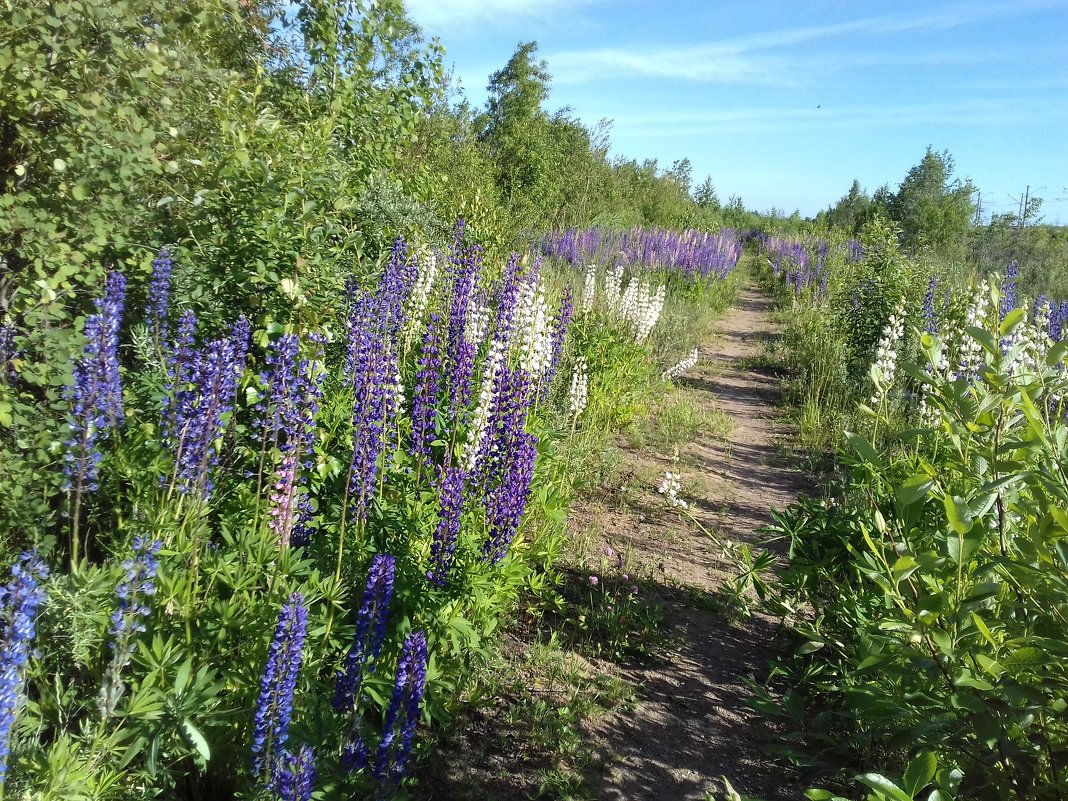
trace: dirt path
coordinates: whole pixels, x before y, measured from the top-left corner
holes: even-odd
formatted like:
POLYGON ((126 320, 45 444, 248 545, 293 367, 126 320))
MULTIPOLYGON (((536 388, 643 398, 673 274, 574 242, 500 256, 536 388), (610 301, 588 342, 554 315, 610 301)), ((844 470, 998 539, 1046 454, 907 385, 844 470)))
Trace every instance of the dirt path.
MULTIPOLYGON (((732 570, 724 561, 723 550, 691 522, 669 509, 654 492, 647 492, 645 509, 631 501, 622 509, 595 511, 608 516, 612 547, 626 546, 631 559, 658 578, 665 612, 679 643, 665 658, 647 666, 621 668, 621 675, 639 686, 637 708, 602 719, 591 731, 601 767, 599 798, 619 801, 705 799, 708 792, 720 789, 719 777, 726 775, 737 790, 769 800, 801 796, 787 771, 768 757, 763 747, 776 736, 764 720, 743 703, 750 693, 744 681, 747 676, 762 677, 772 653, 775 623, 759 614, 732 626, 717 606, 715 593, 732 570)), ((746 360, 763 354, 765 340, 778 334, 770 319, 771 303, 756 290, 748 287, 719 326, 719 337, 702 351, 700 364, 680 382, 689 388, 694 402, 729 414, 735 424, 727 442, 700 437, 681 451, 678 466, 683 478, 683 497, 689 500, 694 517, 723 540, 754 544, 760 540, 755 530, 771 521, 770 509, 786 507, 805 487, 804 476, 792 465, 779 410, 779 389, 775 378, 747 368, 746 360)), ((671 468, 672 458, 632 452, 626 457, 635 476, 649 478, 671 468)))

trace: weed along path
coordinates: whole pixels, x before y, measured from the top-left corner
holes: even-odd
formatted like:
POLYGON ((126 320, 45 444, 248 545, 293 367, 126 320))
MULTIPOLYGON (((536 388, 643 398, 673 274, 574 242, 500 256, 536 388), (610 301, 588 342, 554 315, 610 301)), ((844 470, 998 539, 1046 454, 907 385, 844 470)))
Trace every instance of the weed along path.
POLYGON ((657 454, 652 448, 628 449, 623 472, 649 488, 667 469, 680 474, 680 496, 689 509, 675 510, 652 490, 626 502, 585 510, 586 522, 599 529, 610 551, 624 551, 634 573, 647 579, 645 586, 662 606, 669 645, 646 661, 617 667, 621 676, 638 687, 635 706, 604 717, 590 727, 598 777, 589 776, 599 798, 632 801, 636 799, 703 799, 723 786, 718 778, 725 775, 738 791, 773 801, 802 795, 786 769, 769 758, 764 748, 776 736, 759 714, 748 707, 746 677, 763 678, 772 654, 776 623, 760 615, 732 615, 731 579, 738 571, 737 557, 743 545, 761 553, 756 530, 771 521, 770 510, 788 505, 804 487, 804 477, 792 463, 779 408, 777 379, 752 368, 776 334, 769 300, 749 286, 718 326, 718 337, 702 349, 700 363, 678 382, 687 399, 711 419, 727 414, 734 424, 717 436, 707 428, 675 453, 657 454))

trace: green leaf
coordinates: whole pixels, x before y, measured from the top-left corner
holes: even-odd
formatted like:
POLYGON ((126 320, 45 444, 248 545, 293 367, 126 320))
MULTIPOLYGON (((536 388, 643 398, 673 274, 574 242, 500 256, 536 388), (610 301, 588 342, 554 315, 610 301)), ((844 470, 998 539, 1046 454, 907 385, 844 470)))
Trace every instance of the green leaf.
POLYGON ((904 791, 913 797, 931 782, 937 769, 937 759, 932 752, 924 750, 910 761, 904 772, 902 784, 904 791))
POLYGON ((205 764, 210 760, 210 748, 206 739, 200 731, 187 719, 184 719, 181 726, 183 736, 195 750, 200 758, 200 761, 205 764))
POLYGON ((1015 330, 1023 320, 1025 315, 1025 309, 1020 306, 1007 314, 1001 323, 999 333, 1003 337, 1015 330))
POLYGON ((896 491, 896 498, 899 505, 903 508, 907 507, 926 497, 933 484, 932 478, 924 474, 918 474, 911 477, 898 487, 896 491))
POLYGON ((953 496, 945 495, 944 504, 948 521, 953 530, 962 536, 970 531, 974 524, 974 519, 966 501, 959 496, 953 496))
POLYGON ((853 448, 864 461, 879 468, 880 470, 885 469, 885 464, 881 457, 867 439, 859 435, 852 432, 846 431, 845 435, 850 444, 853 448))
POLYGON ((67 164, 62 158, 55 158, 53 162, 53 167, 56 172, 62 172, 66 170, 67 164))
POLYGON ((866 773, 856 777, 857 780, 880 793, 883 798, 892 799, 895 801, 913 801, 912 797, 902 790, 890 780, 881 774, 871 773, 866 773))

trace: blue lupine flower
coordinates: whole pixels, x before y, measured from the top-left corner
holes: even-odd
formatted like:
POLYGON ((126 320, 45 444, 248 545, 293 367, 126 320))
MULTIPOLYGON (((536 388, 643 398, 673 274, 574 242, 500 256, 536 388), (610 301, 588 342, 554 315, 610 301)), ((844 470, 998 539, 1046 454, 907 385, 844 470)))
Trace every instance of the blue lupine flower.
POLYGON ((279 801, 309 801, 317 776, 314 751, 310 746, 304 745, 295 755, 284 749, 280 756, 278 770, 271 787, 279 801))
POLYGON ((440 382, 442 366, 440 351, 440 335, 441 319, 439 315, 432 313, 422 341, 422 350, 418 361, 411 410, 411 430, 409 453, 414 457, 429 460, 432 454, 431 444, 437 436, 435 424, 441 389, 440 382))
POLYGON ((542 388, 544 392, 550 387, 557 372, 564 347, 566 333, 574 312, 574 306, 571 287, 566 287, 553 333, 550 362, 542 380, 542 388))
POLYGON ((388 554, 377 554, 372 561, 365 587, 361 606, 357 614, 356 629, 353 643, 346 657, 343 670, 338 672, 333 705, 338 712, 355 712, 365 671, 371 669, 373 660, 377 658, 383 645, 393 591, 395 570, 395 558, 388 554))
POLYGON ((19 355, 15 342, 16 330, 14 326, 5 323, 0 325, 0 380, 13 381, 17 374, 14 363, 19 355))
POLYGON ((276 773, 278 761, 287 741, 297 680, 302 660, 302 651, 307 622, 307 611, 300 593, 293 593, 281 610, 269 651, 254 719, 252 738, 253 772, 258 777, 266 777, 270 785, 276 773))
POLYGON ((375 776, 381 783, 390 782, 399 784, 406 766, 420 714, 420 704, 425 691, 427 662, 427 644, 424 632, 415 630, 406 638, 398 665, 393 694, 384 721, 383 734, 376 753, 375 776))
POLYGON ((434 533, 430 557, 430 567, 427 571, 427 577, 431 584, 444 588, 453 564, 460 529, 466 474, 461 466, 450 466, 441 469, 438 478, 438 493, 439 505, 438 522, 434 533))
POLYGON ((387 419, 390 415, 391 396, 394 385, 396 366, 388 356, 393 350, 388 346, 380 312, 381 298, 367 293, 353 293, 349 316, 348 379, 351 383, 353 394, 352 424, 353 446, 349 475, 349 497, 358 520, 365 520, 368 506, 374 491, 379 469, 379 459, 387 443, 387 419))
POLYGON ((270 524, 282 548, 288 546, 297 525, 301 524, 301 545, 307 541, 309 534, 307 527, 310 509, 304 489, 315 437, 316 417, 322 395, 322 384, 325 373, 321 366, 323 337, 314 335, 308 339, 318 351, 315 359, 299 359, 300 343, 297 335, 285 335, 273 343, 267 354, 268 371, 260 377, 267 389, 267 410, 264 435, 268 443, 277 447, 281 455, 271 496, 270 524))
POLYGON ((45 598, 45 590, 39 585, 48 575, 47 567, 34 552, 23 553, 11 566, 12 581, 0 589, 0 785, 6 777, 11 732, 23 697, 26 669, 35 635, 38 609, 45 598))
POLYGON ((935 295, 937 288, 938 281, 937 276, 931 276, 928 288, 925 295, 923 309, 925 324, 925 331, 934 334, 938 334, 938 324, 935 307, 935 295))
POLYGON ((179 326, 179 341, 174 358, 171 404, 165 410, 165 430, 169 444, 175 454, 177 477, 181 491, 196 494, 206 500, 214 489, 210 470, 219 462, 218 442, 226 429, 226 422, 234 404, 239 380, 244 370, 249 338, 249 323, 243 316, 232 326, 228 336, 210 343, 198 351, 185 341, 189 317, 183 316, 179 326))
POLYGON ((1012 260, 1008 266, 1002 288, 1002 295, 1000 307, 1000 319, 1004 320, 1009 313, 1017 308, 1018 304, 1017 287, 1019 272, 1019 267, 1016 260, 1012 260))
POLYGON ((135 635, 145 631, 144 621, 149 613, 148 601, 155 593, 154 581, 158 567, 157 555, 163 544, 158 540, 152 541, 142 537, 135 537, 132 544, 133 556, 123 562, 124 576, 116 588, 117 606, 111 617, 109 629, 109 647, 112 653, 112 659, 105 673, 98 700, 98 704, 102 717, 106 718, 113 714, 124 691, 121 675, 131 658, 135 643, 135 635))
POLYGON ((118 336, 125 300, 125 278, 119 273, 109 273, 106 280, 104 297, 95 301, 97 312, 86 318, 84 330, 86 341, 81 359, 73 367, 73 384, 65 391, 72 408, 69 420, 70 437, 66 442, 65 465, 66 491, 74 489, 79 495, 84 489, 92 492, 97 489, 98 469, 102 457, 98 441, 123 422, 122 390, 118 359, 118 336))
POLYGON ((169 307, 172 267, 172 260, 167 247, 161 247, 152 263, 152 273, 148 293, 147 306, 145 314, 157 348, 161 348, 167 340, 168 334, 167 318, 169 307))

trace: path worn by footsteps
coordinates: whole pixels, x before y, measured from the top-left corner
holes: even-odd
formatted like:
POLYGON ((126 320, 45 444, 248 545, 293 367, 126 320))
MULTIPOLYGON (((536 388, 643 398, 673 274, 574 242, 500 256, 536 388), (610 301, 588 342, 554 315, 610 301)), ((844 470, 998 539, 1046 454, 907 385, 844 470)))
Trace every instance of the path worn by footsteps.
MULTIPOLYGON (((758 614, 732 626, 709 604, 693 603, 694 595, 707 597, 720 587, 733 566, 724 562, 722 549, 690 522, 676 516, 631 508, 616 510, 611 541, 615 548, 624 543, 636 560, 654 565, 664 588, 685 588, 686 592, 665 592, 662 602, 679 644, 652 665, 622 669, 622 675, 639 686, 637 707, 594 723, 591 733, 602 768, 598 798, 617 801, 702 799, 722 786, 718 778, 725 775, 737 790, 770 800, 802 797, 790 774, 767 754, 764 747, 777 736, 767 722, 744 703, 750 693, 744 681, 747 676, 764 677, 772 654, 775 622, 758 614)), ((788 433, 781 421, 779 389, 775 378, 746 368, 746 359, 762 354, 765 341, 778 334, 770 318, 771 302, 754 289, 748 287, 721 323, 716 341, 702 350, 700 364, 683 379, 696 403, 728 413, 735 423, 728 443, 700 438, 685 447, 679 457, 685 496, 698 520, 723 540, 758 545, 757 529, 771 521, 770 509, 786 507, 805 487, 805 479, 793 464, 783 436, 788 433), (687 478, 699 477, 696 495, 686 493, 687 478)), ((630 452, 631 468, 644 475, 670 468, 672 457, 630 452)))

